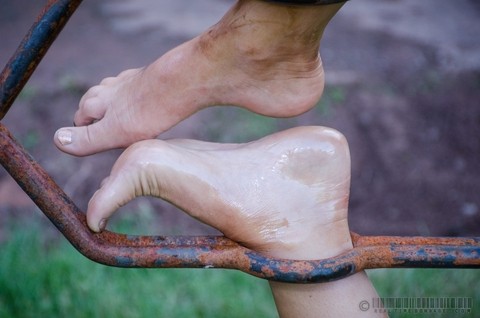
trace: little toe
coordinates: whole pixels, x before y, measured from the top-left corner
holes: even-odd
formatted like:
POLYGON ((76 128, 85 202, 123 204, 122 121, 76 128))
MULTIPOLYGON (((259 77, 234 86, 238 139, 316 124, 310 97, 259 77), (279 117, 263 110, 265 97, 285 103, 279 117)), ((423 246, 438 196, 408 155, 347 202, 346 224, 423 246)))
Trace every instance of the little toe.
POLYGON ((100 86, 107 86, 112 84, 116 82, 117 82, 117 77, 106 77, 108 78, 105 78, 100 82, 100 86))
POLYGON ((136 69, 128 69, 121 72, 121 73, 116 77, 119 78, 129 77, 138 73, 145 68, 138 68, 136 69))

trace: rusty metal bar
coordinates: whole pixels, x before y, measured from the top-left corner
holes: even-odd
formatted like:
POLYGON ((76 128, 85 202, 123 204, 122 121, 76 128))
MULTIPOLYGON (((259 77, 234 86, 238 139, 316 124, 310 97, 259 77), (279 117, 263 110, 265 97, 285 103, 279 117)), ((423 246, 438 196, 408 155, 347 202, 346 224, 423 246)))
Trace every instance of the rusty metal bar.
MULTIPOLYGON (((480 238, 385 237, 375 237, 361 236, 352 232, 354 249, 336 257, 322 260, 308 261, 272 259, 244 247, 224 237, 200 237, 130 236, 106 231, 101 234, 96 234, 88 230, 84 213, 79 210, 71 200, 40 166, 12 136, 6 127, 0 124, 0 162, 22 188, 67 239, 84 255, 94 261, 107 265, 121 267, 175 268, 219 268, 236 269, 261 278, 292 283, 310 283, 330 281, 346 277, 364 269, 401 267, 460 268, 480 268, 480 238)), ((21 90, 69 18, 82 0, 50 0, 38 19, 0 75, 0 120, 6 114, 21 90)))
POLYGON ((0 123, 0 162, 21 187, 70 242, 76 248, 87 257, 102 264, 119 267, 175 268, 217 268, 236 269, 264 279, 294 283, 310 283, 330 281, 346 277, 364 269, 401 267, 458 268, 480 268, 480 238, 379 237, 365 237, 352 233, 354 249, 337 257, 321 260, 307 261, 276 259, 270 258, 248 249, 224 237, 198 237, 130 236, 106 231, 101 234, 95 234, 87 229, 84 215, 60 188, 11 135, 7 128, 0 123))
POLYGON ((22 41, 17 50, 5 67, 0 75, 0 121, 4 117, 30 77, 43 58, 47 51, 76 9, 80 4, 82 0, 49 0, 47 5, 22 41))

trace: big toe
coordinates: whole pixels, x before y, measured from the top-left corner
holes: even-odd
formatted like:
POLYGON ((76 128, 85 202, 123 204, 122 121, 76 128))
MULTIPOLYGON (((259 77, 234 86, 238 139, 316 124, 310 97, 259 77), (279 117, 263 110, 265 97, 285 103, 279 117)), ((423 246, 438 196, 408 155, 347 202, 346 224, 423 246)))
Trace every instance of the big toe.
POLYGON ((102 184, 100 189, 96 191, 96 192, 89 202, 87 213, 87 223, 90 229, 95 232, 101 232, 106 226, 106 224, 111 215, 113 215, 116 210, 135 197, 135 189, 133 184, 123 175, 113 176, 106 179, 102 184))
POLYGON ((111 149, 123 147, 127 144, 125 142, 113 128, 109 128, 100 121, 91 125, 78 127, 65 127, 58 130, 57 131, 54 136, 54 143, 63 152, 78 156, 85 156, 111 149))

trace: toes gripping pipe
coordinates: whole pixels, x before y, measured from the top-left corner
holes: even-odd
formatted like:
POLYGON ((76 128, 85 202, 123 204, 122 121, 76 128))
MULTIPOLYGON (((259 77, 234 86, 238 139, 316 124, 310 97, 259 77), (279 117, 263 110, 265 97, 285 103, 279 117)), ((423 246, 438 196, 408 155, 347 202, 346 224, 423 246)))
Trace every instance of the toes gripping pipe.
POLYGON ((0 162, 15 180, 74 247, 87 257, 97 262, 107 265, 121 267, 171 268, 218 268, 237 269, 255 276, 271 280, 295 283, 309 283, 330 281, 346 277, 361 270, 371 268, 408 267, 480 267, 480 238, 375 237, 363 237, 352 232, 354 249, 337 257, 322 260, 306 261, 275 259, 269 258, 246 248, 224 237, 218 236, 193 237, 183 236, 175 237, 153 236, 129 236, 106 231, 100 234, 95 234, 88 230, 84 213, 80 211, 63 191, 14 139, 6 128, 0 123, 0 162))
MULTIPOLYGON (((6 127, 0 123, 0 163, 59 230, 79 252, 96 262, 111 266, 123 267, 170 268, 215 268, 236 269, 258 277, 270 280, 294 283, 311 283, 332 281, 346 277, 364 269, 420 267, 427 268, 480 268, 480 238, 402 237, 381 236, 377 237, 361 236, 352 232, 354 248, 346 253, 332 258, 312 261, 273 259, 246 248, 224 237, 218 236, 178 236, 174 237, 156 236, 130 236, 106 231, 100 234, 95 234, 88 229, 84 215, 64 192, 14 138, 6 127)), ((53 41, 80 3, 80 0, 50 1, 16 52, 0 75, 0 120, 4 116, 53 41)))

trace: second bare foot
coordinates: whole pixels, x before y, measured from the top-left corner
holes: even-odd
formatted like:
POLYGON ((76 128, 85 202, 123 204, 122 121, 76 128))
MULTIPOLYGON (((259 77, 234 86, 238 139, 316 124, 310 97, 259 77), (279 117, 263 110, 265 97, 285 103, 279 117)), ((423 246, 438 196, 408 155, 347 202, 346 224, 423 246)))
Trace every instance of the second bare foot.
POLYGON ((275 134, 247 144, 218 144, 187 140, 162 141, 158 140, 142 141, 128 148, 113 167, 110 177, 105 180, 90 202, 87 214, 88 225, 97 232, 104 227, 107 219, 120 207, 137 196, 153 196, 162 198, 172 203, 196 218, 220 230, 228 237, 250 248, 277 257, 312 259, 334 256, 352 247, 348 228, 347 213, 350 178, 350 163, 348 147, 342 135, 331 129, 319 127, 299 127, 275 134))
POLYGON ((145 68, 128 70, 114 77, 104 79, 99 85, 91 88, 82 98, 74 118, 76 127, 66 127, 57 131, 54 140, 58 148, 65 152, 76 155, 87 155, 109 149, 126 147, 137 141, 153 138, 202 108, 214 105, 236 105, 267 116, 282 117, 299 115, 313 107, 323 93, 324 79, 323 69, 318 53, 322 33, 328 22, 341 5, 333 5, 306 7, 284 6, 256 0, 241 0, 229 11, 220 22, 198 37, 172 50, 145 68))

